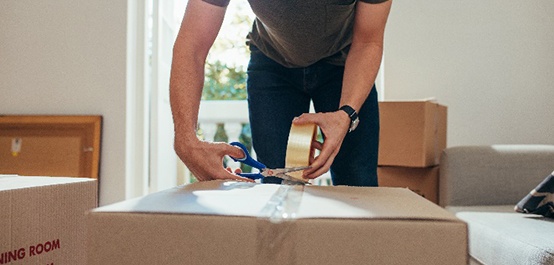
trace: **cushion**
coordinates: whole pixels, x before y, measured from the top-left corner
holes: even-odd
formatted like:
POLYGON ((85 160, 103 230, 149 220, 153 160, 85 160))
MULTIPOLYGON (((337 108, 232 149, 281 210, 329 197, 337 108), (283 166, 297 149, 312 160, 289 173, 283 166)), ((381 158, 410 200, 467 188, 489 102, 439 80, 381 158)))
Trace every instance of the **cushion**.
POLYGON ((474 211, 477 207, 466 208, 467 212, 461 207, 456 207, 455 211, 459 211, 456 216, 468 223, 470 249, 470 253, 473 258, 484 264, 554 264, 554 220, 539 215, 529 214, 524 214, 513 212, 513 205, 497 207, 493 212, 490 206, 480 210, 474 211), (508 212, 501 212, 505 210, 508 212))
POLYGON ((480 146, 459 146, 447 148, 443 153, 440 161, 439 202, 441 206, 497 205, 508 204, 515 205, 554 169, 554 145, 484 145, 480 146))

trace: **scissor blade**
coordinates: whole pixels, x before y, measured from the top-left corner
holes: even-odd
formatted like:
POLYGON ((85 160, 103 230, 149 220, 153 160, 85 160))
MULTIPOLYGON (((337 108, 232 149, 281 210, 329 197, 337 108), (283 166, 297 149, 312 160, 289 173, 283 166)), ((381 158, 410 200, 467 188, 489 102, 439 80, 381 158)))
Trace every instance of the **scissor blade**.
POLYGON ((285 168, 269 169, 263 170, 266 171, 272 174, 271 176, 275 176, 280 174, 284 174, 292 172, 300 171, 311 168, 311 166, 302 166, 300 167, 293 167, 285 168))
POLYGON ((309 180, 298 179, 288 175, 284 174, 279 174, 274 177, 277 177, 287 181, 293 182, 295 184, 304 184, 302 185, 311 184, 307 181, 309 180))

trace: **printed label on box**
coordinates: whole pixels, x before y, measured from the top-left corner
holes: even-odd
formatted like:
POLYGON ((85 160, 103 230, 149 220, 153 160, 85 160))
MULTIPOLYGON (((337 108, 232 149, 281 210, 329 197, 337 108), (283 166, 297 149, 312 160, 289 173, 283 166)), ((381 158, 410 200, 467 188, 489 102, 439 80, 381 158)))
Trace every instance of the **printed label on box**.
MULTIPOLYGON (((55 251, 61 248, 59 239, 54 240, 30 245, 26 249, 25 247, 17 248, 13 250, 7 251, 0 253, 0 264, 7 264, 14 261, 18 261, 23 260, 28 257, 36 256, 54 251, 55 251)), ((53 264, 52 262, 48 264, 53 264)))

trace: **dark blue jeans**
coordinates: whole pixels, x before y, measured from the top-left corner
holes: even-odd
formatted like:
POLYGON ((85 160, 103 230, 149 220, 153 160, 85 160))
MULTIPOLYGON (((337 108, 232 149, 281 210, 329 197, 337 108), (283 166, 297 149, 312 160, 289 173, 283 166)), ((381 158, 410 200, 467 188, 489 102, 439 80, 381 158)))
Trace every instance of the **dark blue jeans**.
MULTIPOLYGON (((339 107, 342 85, 344 67, 330 64, 322 61, 307 67, 299 68, 290 68, 284 67, 266 56, 255 47, 251 46, 251 56, 247 72, 248 76, 247 83, 250 123, 252 131, 252 142, 259 161, 271 168, 284 167, 288 138, 293 118, 309 111, 310 101, 313 101, 316 112, 329 112, 336 111, 339 107)), ((364 186, 378 186, 377 167, 379 132, 379 118, 377 92, 374 86, 369 96, 359 112, 360 123, 356 130, 346 135, 340 150, 331 167, 332 180, 334 185, 364 186)), ((280 179, 274 178, 265 178, 263 183, 280 183, 280 179)))

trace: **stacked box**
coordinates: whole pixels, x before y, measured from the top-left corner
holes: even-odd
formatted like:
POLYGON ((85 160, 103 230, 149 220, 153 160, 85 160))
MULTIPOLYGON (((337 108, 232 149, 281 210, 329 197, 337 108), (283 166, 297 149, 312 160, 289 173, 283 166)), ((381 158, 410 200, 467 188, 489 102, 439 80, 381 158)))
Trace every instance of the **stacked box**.
POLYGON ((0 176, 0 264, 86 264, 86 241, 85 212, 97 206, 97 183, 95 179, 81 178, 0 176))
POLYGON ((438 167, 441 153, 446 147, 447 119, 447 107, 432 101, 387 101, 379 103, 380 111, 380 141, 378 163, 379 184, 383 186, 400 187, 407 187, 435 203, 438 203, 438 167))
POLYGON ((409 189, 434 203, 438 205, 438 193, 439 169, 437 165, 433 167, 418 168, 412 167, 378 167, 379 185, 385 187, 405 187, 409 189))

